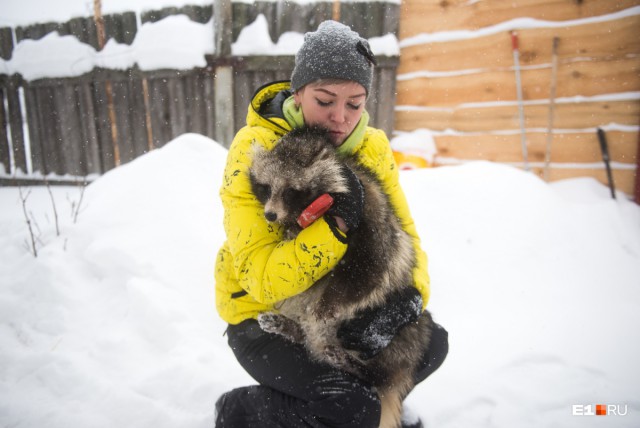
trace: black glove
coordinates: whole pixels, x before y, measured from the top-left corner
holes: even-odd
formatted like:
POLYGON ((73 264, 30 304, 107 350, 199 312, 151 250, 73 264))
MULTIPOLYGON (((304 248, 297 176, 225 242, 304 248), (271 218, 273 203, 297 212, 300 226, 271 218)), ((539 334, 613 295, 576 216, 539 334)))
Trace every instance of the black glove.
POLYGON ((342 218, 349 229, 353 230, 358 228, 363 213, 364 203, 364 190, 361 182, 354 172, 349 168, 345 166, 342 171, 346 179, 346 183, 348 190, 346 193, 330 193, 334 200, 333 204, 326 214, 342 218))
POLYGON ((416 320, 422 312, 422 296, 415 287, 411 286, 395 292, 391 294, 383 306, 375 308, 366 309, 356 314, 355 318, 342 323, 337 333, 337 337, 345 348, 359 352, 362 359, 367 360, 375 356, 389 344, 401 327, 416 320))

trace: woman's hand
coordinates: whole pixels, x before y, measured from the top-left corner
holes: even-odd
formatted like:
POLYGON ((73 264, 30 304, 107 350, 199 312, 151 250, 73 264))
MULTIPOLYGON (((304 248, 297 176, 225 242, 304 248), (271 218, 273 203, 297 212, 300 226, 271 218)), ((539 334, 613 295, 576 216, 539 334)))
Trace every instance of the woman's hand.
POLYGON ((333 217, 339 229, 346 234, 349 230, 349 228, 346 224, 344 220, 340 217, 335 216, 333 217))
POLYGON ((327 212, 327 214, 333 216, 340 230, 346 233, 350 230, 357 229, 363 214, 364 206, 364 189, 359 179, 351 169, 345 166, 343 172, 345 178, 348 191, 343 193, 330 193, 334 200, 332 207, 327 212))

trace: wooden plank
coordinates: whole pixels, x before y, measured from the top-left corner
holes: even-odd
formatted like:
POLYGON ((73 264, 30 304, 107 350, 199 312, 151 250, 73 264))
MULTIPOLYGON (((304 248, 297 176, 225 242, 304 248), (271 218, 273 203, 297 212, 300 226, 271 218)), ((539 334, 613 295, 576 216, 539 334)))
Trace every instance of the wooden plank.
MULTIPOLYGON (((629 56, 638 56, 640 52, 640 37, 636 37, 640 25, 640 14, 612 21, 551 29, 547 28, 534 28, 519 30, 519 37, 522 66, 539 65, 549 66, 551 59, 552 41, 555 36, 560 38, 558 49, 559 61, 563 63, 579 59, 583 61, 587 59, 623 59, 629 56)), ((398 70, 399 74, 424 71, 452 71, 485 69, 496 70, 513 67, 512 45, 509 33, 506 31, 470 39, 412 45, 401 47, 401 63, 398 70)))
POLYGON ((105 172, 110 170, 115 167, 114 149, 111 131, 111 127, 107 105, 106 91, 104 81, 97 81, 92 85, 93 91, 93 103, 96 116, 95 115, 96 132, 100 154, 101 171, 105 172))
POLYGON ((172 79, 167 82, 168 94, 168 102, 171 131, 170 139, 173 139, 177 136, 186 132, 187 130, 186 106, 184 85, 185 85, 184 77, 180 76, 179 77, 172 79))
POLYGON ((277 2, 269 2, 259 1, 254 3, 253 9, 251 12, 251 16, 255 16, 254 20, 260 15, 264 15, 266 19, 268 28, 269 36, 272 42, 277 42, 279 36, 276 32, 276 22, 278 21, 277 8, 277 2))
MULTIPOLYGON (((486 134, 472 135, 439 135, 434 137, 439 156, 450 158, 469 159, 479 159, 498 162, 505 162, 509 163, 522 161, 522 155, 520 135, 515 133, 507 135, 486 134)), ((551 155, 551 163, 597 163, 603 161, 597 137, 595 132, 586 132, 558 133, 553 135, 551 155)), ((636 144, 637 132, 609 131, 607 135, 611 161, 623 164, 633 165, 638 157, 636 144)), ((529 161, 534 162, 544 162, 545 156, 547 136, 546 132, 528 132, 527 137, 529 161)))
POLYGON ((50 85, 49 87, 42 87, 38 88, 37 104, 40 110, 38 117, 38 122, 37 126, 41 128, 41 143, 44 167, 43 174, 53 173, 60 174, 64 173, 63 155, 59 146, 57 131, 59 120, 58 116, 60 112, 56 109, 55 100, 55 89, 50 85))
POLYGON ((213 15, 213 11, 212 6, 186 5, 182 7, 167 7, 157 10, 146 11, 141 14, 141 21, 142 23, 159 21, 169 16, 181 14, 186 15, 191 20, 198 23, 205 23, 209 21, 213 15))
POLYGON ((80 83, 77 85, 80 122, 80 130, 83 148, 83 161, 85 165, 85 170, 86 174, 98 174, 102 172, 100 159, 100 155, 98 137, 96 129, 95 119, 96 115, 93 103, 92 94, 92 88, 90 83, 80 83))
POLYGON ((80 17, 71 19, 67 23, 68 30, 66 34, 74 35, 77 39, 83 43, 91 45, 94 49, 98 50, 98 42, 96 26, 94 20, 90 18, 80 17))
POLYGON ((7 101, 9 125, 10 127, 12 147, 13 153, 14 167, 24 172, 27 172, 27 164, 25 144, 25 137, 23 128, 22 109, 19 93, 19 89, 21 84, 20 80, 14 76, 8 79, 8 84, 5 90, 5 96, 7 101))
POLYGON ((351 28, 365 38, 379 37, 389 33, 397 34, 399 21, 395 19, 399 17, 399 5, 382 2, 345 2, 341 4, 341 17, 340 21, 351 28), (398 12, 394 12, 397 8, 398 12), (384 14, 391 13, 388 15, 384 14))
MULTIPOLYGON (((232 36, 231 43, 237 41, 239 35, 243 28, 255 21, 257 14, 255 8, 255 3, 236 2, 232 2, 232 10, 231 15, 233 18, 231 22, 232 29, 231 32, 232 36)), ((214 16, 215 18, 215 11, 214 16)))
POLYGON ((374 73, 374 78, 372 84, 372 92, 367 102, 366 108, 371 116, 370 125, 384 130, 390 136, 394 128, 394 110, 396 94, 396 88, 395 69, 392 67, 377 67, 374 73))
POLYGON ((394 34, 398 39, 400 36, 401 9, 397 4, 386 3, 382 3, 384 9, 382 22, 380 23, 381 29, 381 35, 390 34, 388 33, 394 34))
POLYGON ((81 132, 76 132, 83 126, 80 122, 81 116, 79 109, 78 96, 76 88, 72 85, 64 84, 66 85, 58 85, 53 89, 54 97, 54 107, 57 113, 55 127, 56 140, 52 143, 56 146, 59 157, 59 169, 55 172, 60 175, 69 174, 77 176, 83 176, 87 175, 87 169, 84 160, 82 135, 81 132))
MULTIPOLYGON (((234 127, 236 132, 246 124, 247 112, 251 98, 254 92, 252 88, 251 77, 252 72, 250 71, 238 72, 234 70, 234 100, 233 107, 234 127)), ((219 120, 219 112, 214 108, 216 119, 216 124, 219 120)), ((214 135, 214 139, 224 146, 229 148, 229 145, 217 140, 214 135)))
POLYGON ((185 87, 185 98, 187 105, 186 113, 187 115, 187 128, 188 132, 195 132, 203 135, 207 135, 206 129, 208 112, 207 111, 205 82, 209 80, 207 75, 203 73, 194 73, 187 77, 187 83, 185 87))
POLYGON ((46 23, 41 23, 24 26, 15 27, 14 31, 15 31, 16 42, 19 42, 25 39, 39 40, 40 39, 49 33, 55 31, 61 31, 62 24, 54 22, 44 22, 46 23))
POLYGON ((105 34, 106 40, 112 38, 119 43, 131 45, 137 33, 137 20, 135 12, 126 12, 121 14, 116 14, 104 15, 103 17, 105 25, 105 34))
POLYGON ((131 107, 129 100, 130 94, 127 81, 111 81, 112 86, 114 107, 116 115, 116 121, 118 136, 118 144, 121 164, 127 163, 134 159, 139 155, 136 150, 132 130, 134 126, 131 119, 131 107))
POLYGON ((163 78, 150 77, 148 78, 149 88, 149 94, 151 109, 151 121, 153 134, 154 146, 159 148, 165 145, 171 138, 171 132, 170 115, 168 103, 168 96, 167 79, 163 78))
MULTIPOLYGON (((395 129, 402 131, 410 131, 421 128, 442 131, 449 129, 464 132, 481 132, 501 130, 519 130, 518 113, 517 104, 510 105, 506 104, 497 106, 441 109, 409 110, 396 109, 395 120, 395 129)), ((556 104, 555 113, 555 129, 577 129, 594 128, 605 124, 614 123, 623 125, 636 126, 640 112, 640 100, 629 101, 600 101, 556 104)), ((526 105, 524 108, 526 128, 546 129, 548 120, 548 106, 542 105, 526 105)))
POLYGON ((276 2, 275 17, 275 22, 269 24, 274 25, 271 35, 275 42, 284 32, 291 31, 297 32, 303 34, 310 31, 315 31, 318 25, 323 21, 327 19, 331 19, 332 7, 332 2, 305 3, 295 2, 276 2))
MULTIPOLYGON (((8 112, 5 111, 5 88, 0 85, 0 165, 7 174, 11 173, 10 151, 8 130, 8 112)), ((2 79, 1 84, 6 79, 2 79)))
POLYGON ((640 4, 639 0, 621 0, 617 1, 585 0, 578 1, 552 0, 499 0, 470 2, 466 0, 403 0, 401 6, 401 14, 402 24, 400 30, 400 38, 406 38, 422 33, 429 33, 454 30, 474 30, 494 25, 511 20, 523 17, 549 21, 565 21, 604 15, 623 10, 640 4))
POLYGON ((138 76, 133 76, 126 81, 127 101, 129 116, 130 129, 129 136, 131 140, 132 149, 135 157, 141 156, 149 151, 149 145, 146 124, 146 116, 142 84, 142 79, 138 76))
MULTIPOLYGON (((432 106, 449 106, 472 102, 511 101, 517 99, 516 82, 514 70, 483 71, 471 74, 446 75, 437 77, 420 77, 409 79, 399 79, 397 84, 398 90, 397 105, 432 106)), ((604 60, 565 62, 558 65, 556 97, 593 96, 603 94, 640 91, 640 54, 638 56, 615 60, 604 60)), ((525 69, 521 71, 523 94, 524 100, 548 100, 551 77, 550 67, 525 69)))
POLYGON ((42 136, 43 129, 39 126, 42 113, 38 100, 38 89, 30 86, 29 84, 25 84, 24 88, 25 106, 25 111, 30 141, 32 172, 40 172, 45 176, 47 171, 44 159, 42 136))
POLYGON ((12 29, 9 27, 0 28, 0 58, 5 60, 9 60, 12 56, 13 46, 13 42, 12 29))

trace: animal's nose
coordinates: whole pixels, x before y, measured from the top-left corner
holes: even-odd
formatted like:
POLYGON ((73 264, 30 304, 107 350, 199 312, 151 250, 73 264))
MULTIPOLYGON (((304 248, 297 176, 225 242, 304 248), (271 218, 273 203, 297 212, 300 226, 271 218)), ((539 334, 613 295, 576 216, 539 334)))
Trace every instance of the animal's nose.
POLYGON ((274 212, 268 211, 270 212, 265 212, 265 217, 269 222, 273 222, 277 220, 277 214, 274 212))

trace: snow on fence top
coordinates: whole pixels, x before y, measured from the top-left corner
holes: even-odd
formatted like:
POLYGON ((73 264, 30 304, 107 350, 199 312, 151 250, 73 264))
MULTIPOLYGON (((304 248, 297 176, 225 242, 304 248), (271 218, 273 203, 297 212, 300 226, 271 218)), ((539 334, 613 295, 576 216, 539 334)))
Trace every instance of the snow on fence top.
MULTIPOLYGON (((185 70, 206 67, 206 55, 215 55, 215 38, 211 4, 209 0, 209 7, 190 6, 138 13, 129 12, 119 15, 105 15, 105 22, 108 41, 102 50, 98 50, 92 17, 62 24, 51 23, 5 30, 3 34, 6 39, 14 31, 17 44, 0 43, 0 74, 10 75, 19 74, 26 80, 80 76, 96 68, 126 70, 136 66, 143 71, 162 69, 185 70)), ((274 16, 274 2, 262 2, 260 7, 238 2, 234 13, 232 55, 239 56, 262 55, 294 55, 302 44, 304 32, 316 28, 301 28, 298 21, 311 23, 329 18, 326 7, 318 12, 315 4, 304 2, 306 11, 302 15, 317 15, 315 20, 291 20, 286 15, 301 15, 295 2, 288 7, 289 13, 278 12, 281 16, 274 16), (287 30, 298 27, 300 31, 287 30)), ((374 36, 371 29, 364 30, 376 55, 399 56, 399 44, 394 32, 398 31, 396 25, 378 30, 379 35, 374 36)), ((355 9, 369 8, 372 20, 387 20, 387 8, 380 2, 372 2, 372 9, 363 1, 355 9)), ((354 25, 357 31, 366 26, 354 25)), ((345 19, 349 19, 349 12, 345 9, 345 19)))

